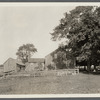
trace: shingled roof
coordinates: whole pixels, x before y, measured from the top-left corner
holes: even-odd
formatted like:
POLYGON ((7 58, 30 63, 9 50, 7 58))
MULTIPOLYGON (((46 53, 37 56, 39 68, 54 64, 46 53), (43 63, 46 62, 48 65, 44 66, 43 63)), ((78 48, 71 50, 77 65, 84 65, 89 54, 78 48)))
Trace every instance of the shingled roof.
POLYGON ((24 66, 26 65, 21 61, 17 61, 16 59, 16 64, 24 66))
POLYGON ((40 63, 38 62, 43 63, 45 62, 45 59, 43 58, 31 58, 27 61, 30 63, 40 63))

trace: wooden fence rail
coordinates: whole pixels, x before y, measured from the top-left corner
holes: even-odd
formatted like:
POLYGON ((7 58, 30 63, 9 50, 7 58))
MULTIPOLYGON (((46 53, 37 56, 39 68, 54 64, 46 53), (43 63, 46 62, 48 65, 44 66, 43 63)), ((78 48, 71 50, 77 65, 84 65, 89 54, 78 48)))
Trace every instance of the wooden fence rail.
POLYGON ((79 74, 79 69, 66 69, 68 70, 63 70, 57 71, 57 76, 63 76, 70 75, 74 75, 79 74))
POLYGON ((4 75, 2 76, 6 77, 6 75, 10 76, 8 75, 15 76, 29 76, 38 77, 45 76, 43 77, 50 76, 61 76, 74 75, 79 74, 79 69, 63 69, 59 70, 49 70, 39 71, 25 72, 21 73, 23 72, 13 74, 12 72, 4 73, 4 75))
POLYGON ((65 70, 56 70, 42 71, 34 71, 31 75, 35 77, 38 76, 61 76, 74 75, 79 74, 79 69, 67 69, 65 70))

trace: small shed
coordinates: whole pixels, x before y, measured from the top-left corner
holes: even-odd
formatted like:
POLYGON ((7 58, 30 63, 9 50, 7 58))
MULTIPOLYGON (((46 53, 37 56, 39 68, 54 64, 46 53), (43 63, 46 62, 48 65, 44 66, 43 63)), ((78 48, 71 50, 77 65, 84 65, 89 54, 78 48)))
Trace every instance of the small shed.
POLYGON ((26 63, 26 69, 24 70, 29 71, 40 70, 44 70, 45 60, 44 58, 30 58, 28 61, 27 65, 26 63))
POLYGON ((16 60, 16 68, 17 72, 20 71, 25 71, 26 66, 25 65, 21 60, 19 61, 20 60, 16 60))

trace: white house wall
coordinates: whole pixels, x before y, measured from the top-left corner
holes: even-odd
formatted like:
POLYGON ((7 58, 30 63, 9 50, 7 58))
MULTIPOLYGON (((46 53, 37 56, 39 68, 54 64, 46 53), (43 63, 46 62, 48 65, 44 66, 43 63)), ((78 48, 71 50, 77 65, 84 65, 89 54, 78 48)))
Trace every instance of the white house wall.
POLYGON ((51 63, 53 59, 54 58, 50 55, 52 54, 50 54, 46 56, 45 59, 45 67, 47 68, 48 65, 51 65, 51 63))

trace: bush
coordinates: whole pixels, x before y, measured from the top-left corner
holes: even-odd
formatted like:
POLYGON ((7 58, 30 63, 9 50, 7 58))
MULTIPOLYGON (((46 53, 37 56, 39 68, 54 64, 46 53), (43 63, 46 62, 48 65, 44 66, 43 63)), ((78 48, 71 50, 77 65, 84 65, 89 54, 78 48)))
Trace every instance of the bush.
POLYGON ((56 65, 58 70, 59 69, 66 69, 66 67, 67 69, 66 64, 62 63, 57 63, 56 65))
POLYGON ((55 68, 53 66, 49 65, 46 67, 50 70, 54 70, 55 68))

